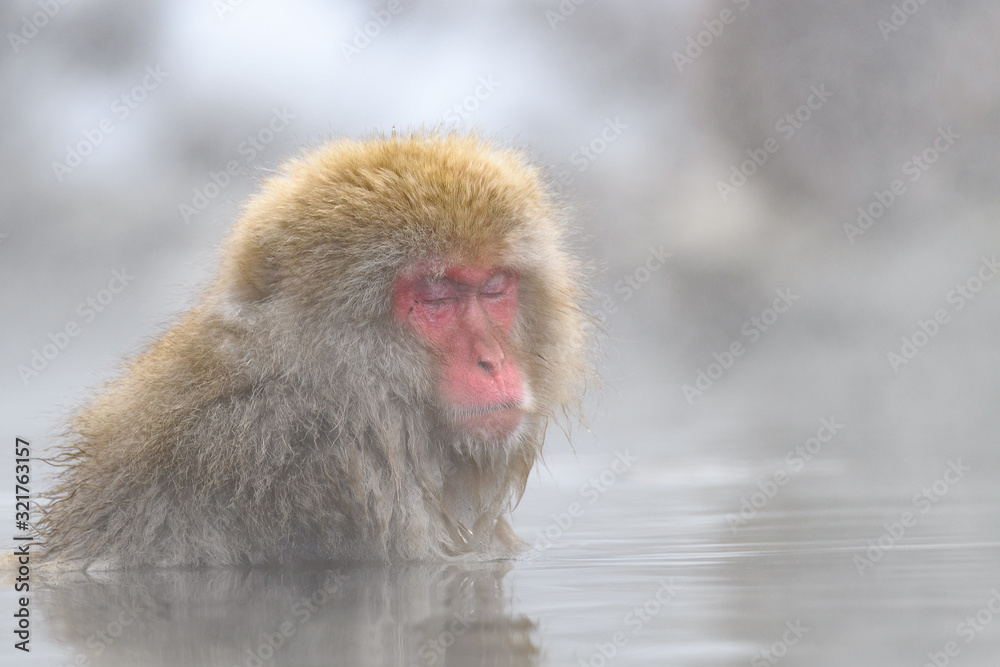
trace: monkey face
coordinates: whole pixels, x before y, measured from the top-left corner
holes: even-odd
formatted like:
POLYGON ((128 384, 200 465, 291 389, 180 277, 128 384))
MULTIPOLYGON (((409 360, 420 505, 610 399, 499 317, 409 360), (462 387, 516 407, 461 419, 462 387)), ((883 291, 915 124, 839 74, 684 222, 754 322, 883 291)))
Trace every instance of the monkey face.
POLYGON ((412 330, 433 353, 438 362, 439 389, 449 421, 464 431, 489 441, 499 441, 511 435, 521 426, 529 400, 529 391, 512 349, 511 333, 518 310, 519 276, 514 270, 453 263, 436 270, 429 264, 419 264, 396 281, 393 298, 396 317, 412 330))

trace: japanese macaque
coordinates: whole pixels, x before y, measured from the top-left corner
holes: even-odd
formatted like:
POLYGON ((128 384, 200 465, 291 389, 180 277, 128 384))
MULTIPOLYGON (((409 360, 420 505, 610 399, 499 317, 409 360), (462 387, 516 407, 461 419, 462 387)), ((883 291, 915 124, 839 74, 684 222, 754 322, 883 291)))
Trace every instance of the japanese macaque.
POLYGON ((491 558, 515 555, 522 544, 504 518, 522 494, 550 419, 574 413, 591 372, 587 356, 592 322, 584 313, 583 271, 567 246, 565 221, 537 170, 519 153, 472 134, 394 134, 384 137, 332 143, 291 162, 249 202, 223 246, 218 274, 195 305, 75 416, 61 460, 64 465, 40 523, 44 559, 86 568, 277 563, 295 559, 437 559, 474 555, 491 558))

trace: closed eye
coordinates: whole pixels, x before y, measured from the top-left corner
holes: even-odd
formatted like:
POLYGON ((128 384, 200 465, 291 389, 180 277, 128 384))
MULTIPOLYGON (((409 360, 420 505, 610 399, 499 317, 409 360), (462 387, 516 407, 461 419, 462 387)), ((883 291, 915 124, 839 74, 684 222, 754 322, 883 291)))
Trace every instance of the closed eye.
POLYGON ((479 292, 481 296, 492 298, 497 298, 505 296, 511 292, 511 277, 505 272, 500 272, 492 277, 483 284, 479 292))
POLYGON ((441 304, 456 300, 458 296, 456 286, 448 280, 431 280, 418 287, 416 296, 421 303, 430 304, 441 304))

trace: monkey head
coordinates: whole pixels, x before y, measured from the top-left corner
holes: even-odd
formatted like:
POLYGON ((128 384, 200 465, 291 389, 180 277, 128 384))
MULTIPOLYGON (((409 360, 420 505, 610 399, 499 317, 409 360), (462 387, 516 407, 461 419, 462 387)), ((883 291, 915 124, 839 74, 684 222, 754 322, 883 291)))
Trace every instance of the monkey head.
MULTIPOLYGON (((516 151, 499 148, 473 135, 450 134, 445 136, 407 135, 367 141, 336 143, 291 165, 286 175, 269 184, 249 207, 233 236, 223 276, 238 280, 230 292, 300 313, 294 326, 302 335, 319 325, 338 349, 335 364, 357 352, 343 349, 343 343, 382 347, 386 358, 357 365, 375 374, 366 380, 391 379, 387 390, 434 407, 439 422, 484 442, 498 442, 525 435, 554 412, 567 408, 577 397, 587 369, 583 354, 590 329, 579 303, 584 293, 579 266, 565 246, 565 222, 546 189, 540 173, 516 151), (284 297, 307 302, 288 308, 284 297), (274 217, 294 209, 305 215, 274 217), (383 362, 401 364, 385 369, 383 362)), ((315 369, 330 365, 318 358, 315 369)))

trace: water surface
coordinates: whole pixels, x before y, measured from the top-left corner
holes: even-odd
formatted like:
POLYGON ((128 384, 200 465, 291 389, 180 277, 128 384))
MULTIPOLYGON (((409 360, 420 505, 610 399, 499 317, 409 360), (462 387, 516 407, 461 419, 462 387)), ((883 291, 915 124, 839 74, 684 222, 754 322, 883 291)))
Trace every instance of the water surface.
POLYGON ((845 461, 804 468, 779 487, 756 482, 774 478, 768 465, 745 467, 697 457, 668 471, 635 465, 600 483, 607 466, 568 484, 537 480, 516 516, 518 530, 533 548, 517 561, 446 565, 319 563, 284 568, 168 570, 66 576, 48 583, 35 597, 42 619, 36 626, 32 664, 159 665, 473 665, 920 665, 929 664, 988 665, 1000 653, 1000 547, 994 506, 976 500, 977 473, 960 463, 947 490, 942 484, 948 463, 921 488, 881 487, 865 497, 858 494, 845 461), (739 516, 742 498, 762 506, 739 516))

